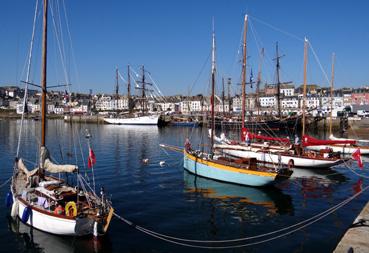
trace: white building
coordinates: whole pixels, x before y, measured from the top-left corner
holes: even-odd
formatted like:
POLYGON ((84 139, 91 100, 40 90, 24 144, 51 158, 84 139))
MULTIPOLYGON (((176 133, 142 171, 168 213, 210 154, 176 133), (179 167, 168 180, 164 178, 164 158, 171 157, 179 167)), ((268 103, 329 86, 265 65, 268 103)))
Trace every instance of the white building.
POLYGON ((274 96, 264 96, 259 98, 261 108, 262 107, 275 107, 276 105, 276 97, 274 96))
POLYGON ((295 89, 294 85, 290 85, 286 84, 288 85, 281 85, 280 90, 281 94, 283 94, 283 95, 288 97, 290 96, 294 96, 295 94, 295 89))

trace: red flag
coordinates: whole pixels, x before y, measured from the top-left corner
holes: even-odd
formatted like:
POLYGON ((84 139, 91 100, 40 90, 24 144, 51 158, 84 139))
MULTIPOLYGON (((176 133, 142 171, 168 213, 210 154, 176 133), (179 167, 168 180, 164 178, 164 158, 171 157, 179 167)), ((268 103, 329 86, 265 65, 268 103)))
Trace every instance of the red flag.
POLYGON ((96 157, 92 149, 90 147, 89 151, 88 164, 88 168, 92 168, 92 167, 96 162, 96 157))
POLYGON ((247 132, 248 134, 248 129, 244 127, 244 128, 241 129, 241 141, 245 141, 246 137, 247 132))
POLYGON ((360 148, 359 148, 353 153, 352 154, 352 158, 358 162, 358 166, 361 168, 363 168, 363 161, 362 163, 360 148))

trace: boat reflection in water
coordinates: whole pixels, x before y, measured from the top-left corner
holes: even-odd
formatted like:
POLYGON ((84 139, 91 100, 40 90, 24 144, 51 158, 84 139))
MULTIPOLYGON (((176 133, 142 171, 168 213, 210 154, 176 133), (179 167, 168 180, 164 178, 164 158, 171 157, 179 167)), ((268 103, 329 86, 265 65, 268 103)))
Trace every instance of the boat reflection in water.
POLYGON ((8 215, 8 226, 9 230, 15 234, 16 241, 18 245, 18 251, 26 252, 61 253, 80 252, 78 253, 89 252, 112 252, 111 244, 108 235, 95 240, 91 237, 81 237, 77 238, 68 236, 56 236, 33 228, 24 224, 18 219, 13 219, 8 215))
POLYGON ((279 189, 273 186, 262 188, 250 187, 225 183, 208 179, 194 175, 185 171, 184 174, 184 178, 185 192, 199 194, 204 198, 217 200, 222 203, 221 207, 231 207, 238 211, 243 211, 242 207, 255 206, 264 207, 269 215, 280 214, 293 214, 294 211, 292 203, 292 199, 290 195, 285 194, 279 189))
POLYGON ((329 197, 334 194, 336 186, 343 183, 347 182, 348 178, 344 175, 334 169, 328 169, 320 170, 316 169, 312 170, 308 169, 294 169, 294 172, 291 177, 290 180, 282 182, 279 186, 279 188, 284 189, 289 189, 296 193, 301 193, 303 199, 317 199, 329 197))

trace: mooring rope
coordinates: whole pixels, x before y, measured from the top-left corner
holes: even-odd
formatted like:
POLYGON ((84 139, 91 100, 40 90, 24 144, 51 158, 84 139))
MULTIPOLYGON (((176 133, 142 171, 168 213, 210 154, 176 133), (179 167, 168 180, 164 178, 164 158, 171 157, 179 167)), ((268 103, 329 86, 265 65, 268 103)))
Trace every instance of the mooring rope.
POLYGON ((159 239, 175 244, 188 247, 210 249, 218 249, 237 248, 255 245, 263 243, 274 240, 279 238, 293 233, 313 224, 339 209, 347 204, 367 190, 369 189, 369 185, 361 191, 357 193, 338 204, 314 216, 302 221, 287 227, 283 228, 270 232, 258 235, 243 238, 224 240, 197 240, 175 237, 159 233, 142 227, 134 223, 115 213, 114 214, 117 218, 129 225, 146 234, 159 239), (191 243, 204 243, 202 244, 211 243, 231 243, 244 241, 254 239, 262 238, 285 231, 287 231, 283 233, 270 238, 265 239, 258 241, 245 244, 225 246, 206 246, 190 244, 191 243))
POLYGON ((8 184, 6 183, 9 183, 11 181, 12 177, 10 177, 10 178, 5 181, 5 182, 0 185, 0 189, 1 188, 6 185, 8 184))

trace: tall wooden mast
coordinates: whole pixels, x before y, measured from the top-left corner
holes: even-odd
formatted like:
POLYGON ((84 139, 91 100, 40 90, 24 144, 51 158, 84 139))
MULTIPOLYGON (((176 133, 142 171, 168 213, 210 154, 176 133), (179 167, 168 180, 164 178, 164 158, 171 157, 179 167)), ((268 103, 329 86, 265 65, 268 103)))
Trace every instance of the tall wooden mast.
POLYGON ((215 37, 214 24, 214 20, 213 22, 212 41, 212 57, 211 76, 211 147, 210 151, 212 155, 213 153, 214 140, 215 122, 215 77, 216 73, 215 56, 215 37))
POLYGON ((116 78, 115 93, 115 109, 118 110, 118 106, 119 90, 119 77, 118 68, 116 68, 116 78))
POLYGON ((246 71, 247 49, 246 45, 247 35, 247 29, 248 19, 248 15, 245 15, 244 22, 243 44, 243 53, 242 72, 242 114, 241 118, 242 122, 242 128, 246 127, 245 126, 245 114, 246 100, 245 102, 246 96, 246 71))
POLYGON ((280 93, 280 60, 281 56, 279 56, 278 43, 277 41, 276 43, 276 68, 277 86, 277 100, 278 116, 280 120, 281 118, 281 110, 280 93))
POLYGON ((132 111, 132 106, 131 91, 130 74, 130 65, 128 65, 127 68, 127 80, 128 78, 127 85, 127 91, 128 107, 129 113, 133 112, 132 111))
POLYGON ((131 87, 130 78, 130 65, 128 65, 127 68, 127 80, 128 78, 127 85, 127 95, 129 101, 131 97, 131 89, 130 85, 131 87))
POLYGON ((145 73, 144 66, 142 66, 142 115, 146 114, 145 113, 145 109, 146 103, 145 105, 146 100, 145 102, 146 97, 145 90, 146 92, 145 88, 146 90, 145 85, 145 73))
POLYGON ((43 30, 42 51, 42 63, 41 84, 42 94, 41 103, 42 101, 41 114, 42 119, 41 126, 41 147, 45 147, 46 139, 46 114, 47 106, 46 102, 47 90, 46 84, 47 78, 46 72, 47 70, 47 30, 48 4, 48 0, 44 0, 43 3, 44 3, 43 10, 43 30))
POLYGON ((225 116, 225 90, 224 81, 224 77, 222 77, 222 102, 223 116, 225 116))
POLYGON ((334 82, 334 76, 335 58, 335 53, 332 53, 332 62, 331 77, 330 94, 330 112, 329 129, 329 135, 332 135, 332 118, 333 108, 333 104, 334 82))
POLYGON ((256 87, 256 99, 255 103, 257 108, 257 117, 259 120, 260 116, 260 107, 259 96, 261 80, 262 66, 263 61, 264 57, 264 48, 262 48, 260 54, 259 60, 258 73, 256 87))
POLYGON ((303 96, 302 115, 302 138, 305 134, 305 119, 306 101, 306 94, 307 76, 307 58, 308 42, 307 38, 305 38, 304 43, 304 66, 303 87, 303 96))

